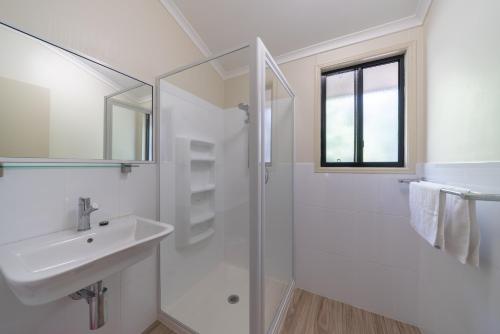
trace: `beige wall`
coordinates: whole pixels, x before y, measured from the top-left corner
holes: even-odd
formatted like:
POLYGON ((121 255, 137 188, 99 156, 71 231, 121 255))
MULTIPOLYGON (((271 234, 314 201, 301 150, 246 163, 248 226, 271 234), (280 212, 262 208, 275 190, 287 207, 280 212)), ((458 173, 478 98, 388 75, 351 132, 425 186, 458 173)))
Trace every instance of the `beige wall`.
POLYGON ((314 162, 314 120, 315 68, 317 60, 317 56, 312 56, 292 62, 280 66, 292 88, 296 96, 295 101, 295 158, 296 162, 314 162))
POLYGON ((164 79, 166 81, 217 106, 222 108, 224 105, 224 82, 220 76, 214 71, 214 69, 210 63, 204 63, 168 77, 164 79))
MULTIPOLYGON (((152 84, 155 77, 177 67, 196 61, 202 57, 201 53, 158 0, 69 0, 1 0, 0 5, 0 21, 11 25, 61 46, 72 49, 101 61, 120 71, 152 84)), ((208 100, 223 104, 223 84, 216 72, 208 66, 201 76, 195 78, 198 84, 192 86, 201 88, 197 95, 205 96, 208 100), (198 83, 206 79, 211 84, 203 86, 198 83)))
POLYGON ((240 76, 224 80, 225 95, 224 108, 232 108, 238 106, 239 103, 249 104, 249 80, 248 75, 240 76))
POLYGON ((433 3, 425 25, 427 44, 426 58, 427 62, 427 100, 428 128, 427 161, 432 162, 485 161, 500 161, 500 61, 499 24, 500 2, 488 0, 469 1, 465 0, 440 0, 433 3))
POLYGON ((49 89, 35 85, 19 81, 6 78, 0 76, 0 157, 35 157, 44 158, 49 155, 50 100, 50 93, 49 89))

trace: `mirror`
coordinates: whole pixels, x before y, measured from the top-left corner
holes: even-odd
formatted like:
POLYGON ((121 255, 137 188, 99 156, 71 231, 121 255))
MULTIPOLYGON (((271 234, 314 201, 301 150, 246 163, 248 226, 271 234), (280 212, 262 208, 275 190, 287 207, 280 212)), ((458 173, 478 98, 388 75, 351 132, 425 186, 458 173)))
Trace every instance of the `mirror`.
POLYGON ((4 46, 0 55, 0 161, 27 161, 23 158, 47 160, 54 159, 141 161, 152 161, 152 127, 153 87, 145 83, 75 53, 66 50, 0 23, 0 43, 4 46))

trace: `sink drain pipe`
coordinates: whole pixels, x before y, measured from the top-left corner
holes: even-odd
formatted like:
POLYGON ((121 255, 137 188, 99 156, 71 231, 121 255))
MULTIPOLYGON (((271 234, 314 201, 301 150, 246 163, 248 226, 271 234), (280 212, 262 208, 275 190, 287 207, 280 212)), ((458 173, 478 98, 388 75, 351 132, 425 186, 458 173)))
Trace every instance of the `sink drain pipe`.
POLYGON ((105 296, 107 291, 107 287, 103 287, 102 281, 99 281, 68 296, 74 300, 78 300, 85 299, 89 306, 89 326, 90 330, 95 330, 101 328, 105 323, 105 296))

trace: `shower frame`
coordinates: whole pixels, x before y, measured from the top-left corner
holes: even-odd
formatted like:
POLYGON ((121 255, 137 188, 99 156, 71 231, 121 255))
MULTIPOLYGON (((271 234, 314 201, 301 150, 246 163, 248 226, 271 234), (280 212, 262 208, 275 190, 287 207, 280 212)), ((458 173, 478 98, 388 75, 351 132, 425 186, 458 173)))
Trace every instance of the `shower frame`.
MULTIPOLYGON (((155 143, 155 156, 159 162, 160 158, 159 132, 160 128, 160 84, 162 79, 244 49, 249 48, 250 55, 249 78, 249 114, 250 119, 249 128, 249 153, 250 161, 259 163, 250 163, 250 227, 250 251, 249 274, 250 289, 249 312, 249 334, 278 334, 283 322, 292 297, 295 284, 295 249, 294 226, 294 195, 292 190, 291 199, 292 203, 291 242, 292 247, 291 262, 291 279, 286 289, 285 295, 282 299, 267 331, 264 324, 264 251, 263 247, 265 215, 265 179, 266 171, 264 143, 264 114, 266 99, 266 88, 265 81, 267 65, 290 96, 292 102, 293 116, 295 111, 295 95, 285 76, 261 39, 257 37, 253 43, 243 45, 199 60, 187 65, 175 69, 159 76, 155 80, 155 143)), ((182 334, 197 333, 180 322, 166 314, 161 308, 159 298, 158 305, 159 318, 166 321, 182 334)), ((295 145, 293 141, 292 158, 292 169, 291 180, 294 181, 295 145)), ((161 280, 158 278, 158 291, 161 291, 161 280)), ((158 199, 160 195, 160 187, 158 181, 157 192, 158 199)), ((157 206, 157 217, 160 218, 160 207, 157 206)), ((292 133, 294 133, 294 115, 292 121, 292 133)), ((160 251, 158 250, 158 265, 160 265, 160 251)), ((157 172, 158 180, 160 177, 160 170, 158 167, 157 172)))

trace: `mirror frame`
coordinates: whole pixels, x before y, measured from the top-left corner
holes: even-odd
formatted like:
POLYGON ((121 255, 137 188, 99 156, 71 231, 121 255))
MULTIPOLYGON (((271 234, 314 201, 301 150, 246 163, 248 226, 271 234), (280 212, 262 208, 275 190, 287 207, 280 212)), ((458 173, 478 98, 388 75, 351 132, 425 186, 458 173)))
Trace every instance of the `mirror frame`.
MULTIPOLYGON (((15 32, 29 38, 37 40, 91 62, 134 80, 151 88, 152 102, 150 125, 151 137, 150 146, 150 160, 122 160, 104 159, 106 156, 105 149, 103 152, 103 159, 86 159, 62 158, 12 158, 0 156, 0 168, 2 164, 17 163, 21 163, 62 164, 67 165, 73 163, 80 165, 85 164, 155 164, 157 155, 156 123, 157 97, 157 91, 155 85, 143 81, 120 71, 103 62, 84 54, 81 52, 55 44, 37 36, 15 27, 0 20, 0 27, 5 27, 11 29, 15 32)), ((103 144, 106 145, 106 129, 103 129, 103 144)), ((103 119, 105 120, 107 110, 103 110, 103 119)), ((104 127, 107 125, 104 120, 104 127)), ((113 94, 121 93, 118 91, 113 94)))

